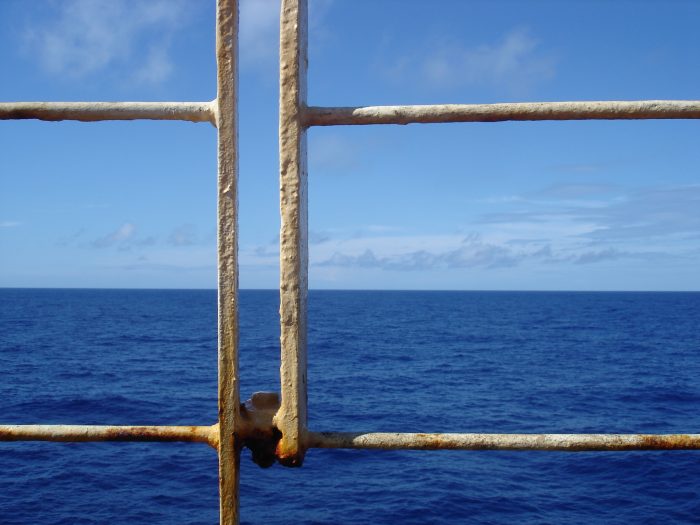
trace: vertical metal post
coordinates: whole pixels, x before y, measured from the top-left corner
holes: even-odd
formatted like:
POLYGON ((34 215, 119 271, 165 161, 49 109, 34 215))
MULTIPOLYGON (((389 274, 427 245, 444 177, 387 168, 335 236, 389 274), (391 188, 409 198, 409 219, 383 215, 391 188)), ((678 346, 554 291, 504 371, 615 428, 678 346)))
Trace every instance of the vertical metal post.
POLYGON ((239 334, 238 311, 238 262, 237 258, 238 238, 237 204, 238 158, 237 100, 238 82, 238 0, 217 0, 216 26, 217 84, 217 96, 216 119, 218 131, 217 147, 218 151, 218 393, 220 521, 221 525, 236 525, 239 521, 239 488, 240 440, 237 435, 240 421, 240 408, 238 374, 238 344, 239 334))
POLYGON ((280 125, 279 129, 281 230, 280 237, 280 306, 281 328, 281 406, 275 418, 275 424, 282 434, 277 450, 278 460, 288 466, 300 466, 303 460, 307 425, 307 306, 308 284, 308 235, 306 133, 303 115, 306 105, 307 42, 307 0, 282 0, 280 27, 280 125))

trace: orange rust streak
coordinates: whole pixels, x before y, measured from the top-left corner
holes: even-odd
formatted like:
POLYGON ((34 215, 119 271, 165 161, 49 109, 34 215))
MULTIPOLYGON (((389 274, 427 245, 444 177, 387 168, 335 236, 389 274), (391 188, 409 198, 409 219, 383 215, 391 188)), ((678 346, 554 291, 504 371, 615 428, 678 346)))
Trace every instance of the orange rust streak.
POLYGON ((170 442, 174 441, 206 443, 216 448, 215 426, 110 426, 88 425, 0 425, 0 441, 46 441, 69 442, 112 441, 150 441, 154 442, 163 441, 170 442))

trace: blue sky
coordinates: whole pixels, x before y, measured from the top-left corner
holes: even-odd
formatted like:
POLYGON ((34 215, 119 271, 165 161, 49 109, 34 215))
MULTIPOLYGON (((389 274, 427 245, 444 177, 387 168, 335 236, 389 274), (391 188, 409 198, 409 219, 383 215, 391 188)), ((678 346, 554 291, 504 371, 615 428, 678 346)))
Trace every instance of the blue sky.
MULTIPOLYGON (((693 121, 557 122, 313 128, 309 133, 310 195, 310 284, 311 288, 594 290, 700 290, 700 123, 693 121)), ((621 1, 311 0, 309 104, 350 105, 699 98, 700 3, 693 1, 621 1)), ((162 122, 56 123, 1 121, 0 126, 0 286, 210 288, 216 285, 215 231, 216 197, 215 129, 208 124, 162 122)), ((0 1, 0 100, 211 100, 215 97, 214 1, 69 0, 38 2, 0 1)), ((276 0, 241 1, 240 158, 240 275, 243 288, 278 287, 277 59, 278 6, 276 0)))

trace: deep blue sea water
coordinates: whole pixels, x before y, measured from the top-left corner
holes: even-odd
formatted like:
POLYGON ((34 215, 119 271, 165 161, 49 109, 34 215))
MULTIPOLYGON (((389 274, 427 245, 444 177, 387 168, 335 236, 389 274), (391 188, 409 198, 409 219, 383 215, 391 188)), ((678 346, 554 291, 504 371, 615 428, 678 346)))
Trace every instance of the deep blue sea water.
MULTIPOLYGON (((309 299, 309 389, 310 426, 313 430, 463 432, 700 432, 700 293, 365 292, 311 291, 309 299)), ((553 453, 549 452, 414 452, 311 450, 302 469, 259 469, 244 452, 241 482, 242 523, 258 524, 573 523, 700 523, 700 452, 553 453)), ((0 423, 163 424, 212 424, 216 418, 216 292, 210 291, 46 290, 0 289, 0 423)), ((216 452, 201 444, 76 443, 0 443, 0 524, 216 524, 218 519, 216 452)), ((241 291, 241 393, 244 399, 257 390, 277 390, 279 360, 277 291, 241 291)))

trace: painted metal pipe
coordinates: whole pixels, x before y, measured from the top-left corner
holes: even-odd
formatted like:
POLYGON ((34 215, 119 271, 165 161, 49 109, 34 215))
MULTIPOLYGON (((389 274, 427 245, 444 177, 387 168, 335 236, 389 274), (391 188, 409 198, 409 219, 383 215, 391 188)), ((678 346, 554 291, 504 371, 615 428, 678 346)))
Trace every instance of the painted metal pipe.
POLYGON ((305 125, 310 126, 390 124, 474 122, 531 121, 578 120, 680 119, 700 119, 700 101, 656 100, 647 101, 597 101, 472 104, 345 107, 308 107, 305 112, 305 125))
POLYGON ((456 434, 394 433, 309 432, 307 436, 307 444, 309 448, 347 448, 351 449, 418 450, 459 450, 570 451, 620 451, 643 450, 700 450, 700 434, 482 434, 478 433, 456 434))
POLYGON ((47 121, 58 121, 69 120, 87 122, 114 120, 177 120, 195 122, 209 122, 216 125, 215 102, 0 102, 0 120, 19 119, 35 119, 47 121))
POLYGON ((217 98, 216 102, 218 173, 217 187, 218 313, 218 428, 220 525, 237 525, 239 521, 240 454, 243 443, 240 436, 241 426, 238 347, 239 343, 238 218, 238 104, 238 45, 239 13, 237 0, 217 0, 216 26, 217 98))
POLYGON ((64 442, 139 441, 153 442, 164 441, 176 441, 206 443, 216 448, 218 430, 215 426, 114 426, 92 425, 0 425, 0 441, 51 441, 64 442))
POLYGON ((307 314, 308 279, 308 197, 306 129, 303 119, 306 102, 307 67, 307 0, 283 0, 281 4, 280 37, 279 159, 280 163, 280 207, 281 219, 280 242, 280 281, 281 363, 280 367, 281 385, 281 406, 273 421, 283 436, 277 446, 277 457, 282 464, 289 466, 301 466, 305 452, 303 441, 307 428, 307 314))

